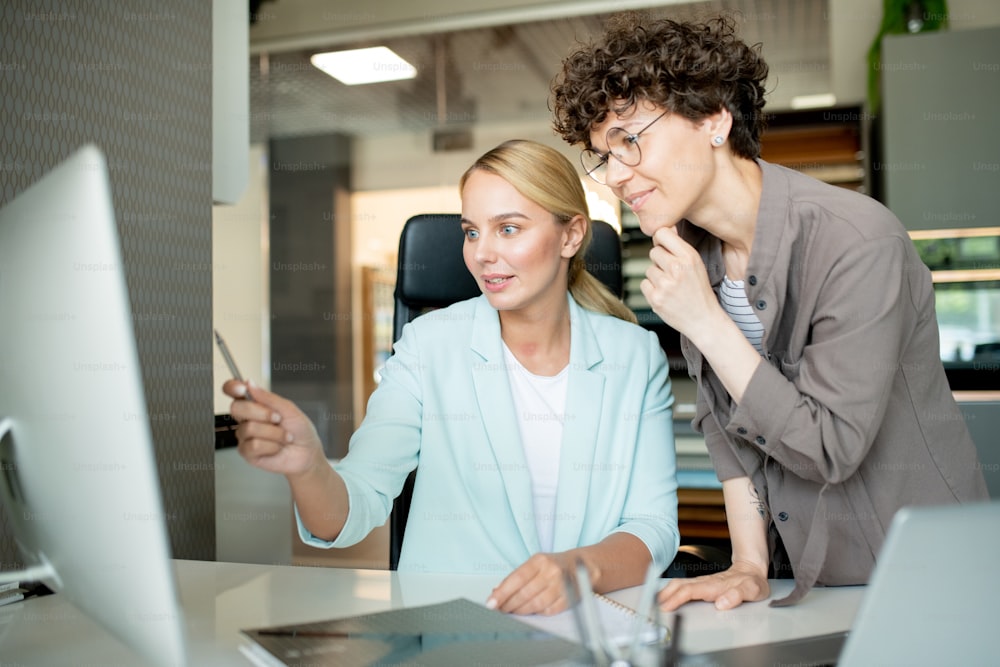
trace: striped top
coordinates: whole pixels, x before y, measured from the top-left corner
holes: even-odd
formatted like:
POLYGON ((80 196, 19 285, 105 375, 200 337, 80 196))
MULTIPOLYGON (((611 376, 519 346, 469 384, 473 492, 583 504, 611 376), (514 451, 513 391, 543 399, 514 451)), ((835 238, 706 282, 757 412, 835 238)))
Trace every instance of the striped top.
POLYGON ((746 293, 743 281, 734 281, 725 276, 720 289, 720 301, 723 308, 758 352, 762 352, 762 340, 764 332, 764 328, 749 302, 746 293))

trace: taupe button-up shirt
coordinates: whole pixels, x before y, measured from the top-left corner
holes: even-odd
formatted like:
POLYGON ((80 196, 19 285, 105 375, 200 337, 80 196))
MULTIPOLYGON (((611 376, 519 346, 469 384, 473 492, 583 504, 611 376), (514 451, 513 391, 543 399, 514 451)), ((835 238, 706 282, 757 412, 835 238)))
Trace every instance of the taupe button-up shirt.
MULTIPOLYGON (((986 499, 988 495, 974 446, 940 364, 938 332, 930 274, 898 219, 875 199, 812 179, 798 172, 758 160, 763 176, 763 190, 745 283, 748 299, 764 327, 763 358, 737 406, 697 348, 686 339, 681 339, 690 374, 698 383, 698 401, 694 427, 703 433, 720 481, 748 475, 769 514, 770 531, 780 533, 798 583, 788 603, 798 600, 811 586, 866 583, 894 512, 903 505, 952 503, 986 499)), ((691 223, 681 223, 680 234, 700 252, 716 292, 725 274, 720 241, 691 223)))

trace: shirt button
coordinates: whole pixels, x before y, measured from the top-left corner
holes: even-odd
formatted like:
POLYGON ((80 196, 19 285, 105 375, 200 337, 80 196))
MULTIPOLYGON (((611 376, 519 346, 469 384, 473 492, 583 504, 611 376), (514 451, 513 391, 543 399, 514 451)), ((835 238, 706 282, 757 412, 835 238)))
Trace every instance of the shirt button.
POLYGON ((758 310, 762 310, 766 309, 767 305, 765 300, 758 300, 755 304, 758 310))
POLYGON ((756 276, 751 274, 748 278, 748 282, 751 286, 755 286, 756 285, 758 281, 756 276))
POLYGON ((762 436, 758 436, 754 439, 757 444, 762 446, 766 444, 766 439, 762 436))
POLYGON ((746 435, 748 431, 745 427, 738 427, 737 429, 737 433, 742 436, 742 435, 746 435))
POLYGON ((777 515, 779 520, 783 522, 787 520, 790 516, 786 512, 782 511, 777 515))

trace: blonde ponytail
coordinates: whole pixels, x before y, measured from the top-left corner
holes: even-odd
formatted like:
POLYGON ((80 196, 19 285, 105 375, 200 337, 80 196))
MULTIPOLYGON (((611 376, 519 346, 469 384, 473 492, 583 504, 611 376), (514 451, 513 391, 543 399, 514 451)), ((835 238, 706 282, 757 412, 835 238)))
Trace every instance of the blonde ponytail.
POLYGON ((586 269, 585 265, 580 252, 571 261, 569 281, 569 291, 580 306, 592 311, 610 315, 635 324, 637 323, 636 315, 598 279, 586 269))

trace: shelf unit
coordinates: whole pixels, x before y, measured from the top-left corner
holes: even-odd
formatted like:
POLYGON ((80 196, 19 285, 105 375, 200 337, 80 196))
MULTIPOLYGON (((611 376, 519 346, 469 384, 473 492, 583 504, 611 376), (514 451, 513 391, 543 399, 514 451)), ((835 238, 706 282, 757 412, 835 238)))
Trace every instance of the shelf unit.
POLYGON ((784 112, 769 116, 767 129, 761 137, 761 157, 766 161, 798 170, 820 180, 864 193, 869 193, 866 158, 866 129, 869 117, 859 106, 784 112))
POLYGON ((382 366, 391 354, 392 350, 395 274, 389 269, 365 266, 361 268, 362 313, 361 318, 361 379, 359 385, 360 396, 356 397, 356 409, 355 428, 359 426, 364 417, 367 401, 377 384, 377 375, 382 366))

